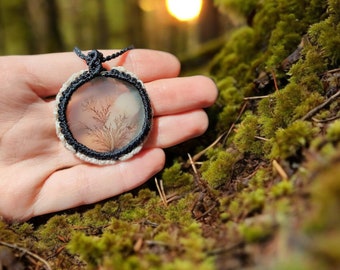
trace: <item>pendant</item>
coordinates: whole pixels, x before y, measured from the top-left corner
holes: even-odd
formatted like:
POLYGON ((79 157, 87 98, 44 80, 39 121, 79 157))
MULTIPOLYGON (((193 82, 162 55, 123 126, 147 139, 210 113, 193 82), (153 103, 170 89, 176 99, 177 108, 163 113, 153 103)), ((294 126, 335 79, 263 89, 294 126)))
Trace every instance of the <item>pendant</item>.
POLYGON ((86 61, 88 68, 72 75, 63 85, 56 97, 56 104, 55 111, 57 135, 67 149, 71 151, 80 159, 93 164, 105 165, 129 159, 140 151, 151 130, 153 114, 149 98, 142 81, 138 79, 136 75, 126 70, 120 66, 107 70, 103 67, 102 63, 122 55, 133 47, 129 47, 105 58, 101 52, 94 50, 85 55, 76 47, 74 52, 82 59, 86 61))

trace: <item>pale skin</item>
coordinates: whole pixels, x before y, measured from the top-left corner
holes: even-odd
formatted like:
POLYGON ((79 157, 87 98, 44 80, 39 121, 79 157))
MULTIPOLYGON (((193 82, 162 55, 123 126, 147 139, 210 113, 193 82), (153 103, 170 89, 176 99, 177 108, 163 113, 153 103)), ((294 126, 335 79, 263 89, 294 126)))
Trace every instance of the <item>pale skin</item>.
MULTIPOLYGON (((180 64, 175 57, 167 53, 156 51, 135 49, 116 59, 106 62, 111 67, 121 65, 138 76, 145 84, 154 112, 153 129, 142 151, 131 159, 108 166, 98 166, 85 163, 74 156, 59 140, 55 132, 55 122, 53 113, 55 102, 53 98, 57 93, 64 82, 74 73, 87 68, 86 64, 73 53, 64 53, 27 56, 12 56, 0 57, 0 217, 8 221, 24 221, 33 217, 100 201, 130 190, 142 184, 163 168, 165 160, 164 149, 205 133, 208 125, 208 118, 203 109, 213 104, 217 96, 216 85, 208 78, 203 76, 183 77, 179 78, 180 64)), ((114 51, 102 51, 104 55, 109 55, 114 51)))

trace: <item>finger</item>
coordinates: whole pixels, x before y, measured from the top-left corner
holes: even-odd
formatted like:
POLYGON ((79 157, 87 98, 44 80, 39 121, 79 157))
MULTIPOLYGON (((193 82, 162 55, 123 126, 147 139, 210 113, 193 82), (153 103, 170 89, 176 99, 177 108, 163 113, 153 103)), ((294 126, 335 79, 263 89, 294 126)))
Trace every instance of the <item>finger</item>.
POLYGON ((164 148, 170 147, 185 141, 192 138, 196 137, 204 133, 208 126, 208 118, 206 114, 203 110, 196 110, 194 111, 188 112, 180 114, 158 117, 154 118, 152 130, 150 135, 145 145, 146 148, 151 148, 155 147, 164 148))
POLYGON ((117 195, 134 188, 140 185, 151 177, 163 168, 165 160, 164 152, 160 149, 151 149, 142 152, 130 160, 109 166, 100 167, 96 166, 82 164, 68 169, 57 171, 47 179, 39 194, 34 206, 34 215, 40 215, 75 207, 81 205, 93 203, 117 195))
POLYGON ((215 101, 217 97, 217 89, 215 84, 210 78, 203 76, 195 76, 191 77, 187 77, 157 80, 146 85, 147 90, 150 97, 155 116, 174 114, 192 110, 211 106, 215 101))
MULTIPOLYGON (((28 85, 41 97, 46 97, 56 95, 64 82, 74 73, 88 68, 85 62, 73 53, 56 53, 54 54, 47 54, 31 56, 11 57, 10 61, 17 73, 18 77, 25 78, 28 85)), ((111 67, 119 65, 124 66, 127 70, 136 74, 142 81, 147 82, 162 78, 174 77, 178 75, 180 68, 179 61, 171 54, 164 52, 150 50, 136 49, 128 52, 124 55, 112 60, 106 63, 111 67)), ((103 51, 103 55, 110 55, 114 51, 103 51)))

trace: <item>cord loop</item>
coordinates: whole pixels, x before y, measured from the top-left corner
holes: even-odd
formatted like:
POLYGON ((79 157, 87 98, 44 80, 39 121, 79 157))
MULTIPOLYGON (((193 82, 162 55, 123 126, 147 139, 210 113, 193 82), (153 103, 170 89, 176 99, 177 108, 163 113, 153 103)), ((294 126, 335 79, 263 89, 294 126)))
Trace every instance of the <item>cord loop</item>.
POLYGON ((75 52, 77 56, 86 61, 86 65, 87 64, 89 68, 89 72, 92 74, 97 74, 104 70, 106 70, 103 66, 102 64, 103 62, 111 60, 117 57, 134 48, 133 46, 129 46, 129 47, 123 49, 111 55, 104 57, 102 53, 97 50, 92 50, 86 55, 77 47, 74 48, 74 52, 75 52))

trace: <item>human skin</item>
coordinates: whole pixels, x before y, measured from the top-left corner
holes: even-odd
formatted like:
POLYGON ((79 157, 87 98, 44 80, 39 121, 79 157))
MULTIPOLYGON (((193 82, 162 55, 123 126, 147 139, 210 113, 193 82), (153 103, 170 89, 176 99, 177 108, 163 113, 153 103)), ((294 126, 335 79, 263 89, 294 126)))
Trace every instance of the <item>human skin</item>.
MULTIPOLYGON (((56 135, 54 114, 55 96, 64 82, 74 73, 87 68, 86 64, 73 53, 62 53, 26 56, 8 56, 0 57, 0 216, 7 221, 24 221, 36 216, 97 202, 130 190, 142 184, 163 168, 165 160, 164 149, 205 133, 208 123, 207 115, 202 109, 213 104, 217 96, 216 87, 212 80, 204 76, 178 77, 180 69, 179 61, 172 55, 164 52, 135 49, 118 58, 105 63, 111 67, 121 65, 138 76, 144 83, 150 99, 154 114, 152 131, 141 152, 129 160, 106 166, 98 166, 81 161, 65 148, 56 135)), ((102 51, 104 55, 111 55, 114 51, 102 51)))

